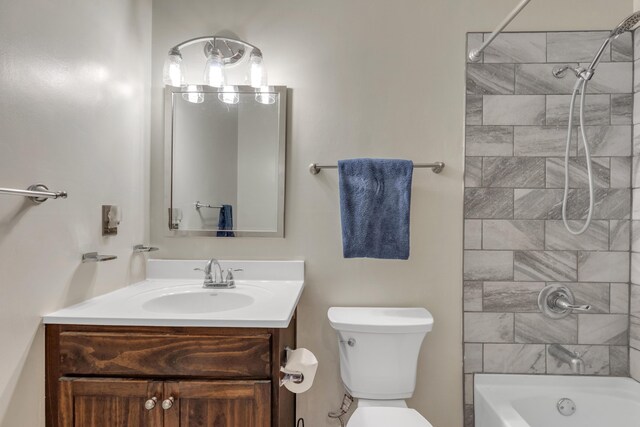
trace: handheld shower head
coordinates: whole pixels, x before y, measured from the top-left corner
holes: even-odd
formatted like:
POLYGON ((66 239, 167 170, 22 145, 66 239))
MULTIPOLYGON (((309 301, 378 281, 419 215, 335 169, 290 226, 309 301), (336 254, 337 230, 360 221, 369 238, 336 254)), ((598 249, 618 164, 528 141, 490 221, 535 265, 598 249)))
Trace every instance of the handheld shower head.
POLYGON ((610 38, 615 38, 619 36, 625 32, 630 31, 640 22, 640 11, 634 13, 621 22, 610 34, 610 38))

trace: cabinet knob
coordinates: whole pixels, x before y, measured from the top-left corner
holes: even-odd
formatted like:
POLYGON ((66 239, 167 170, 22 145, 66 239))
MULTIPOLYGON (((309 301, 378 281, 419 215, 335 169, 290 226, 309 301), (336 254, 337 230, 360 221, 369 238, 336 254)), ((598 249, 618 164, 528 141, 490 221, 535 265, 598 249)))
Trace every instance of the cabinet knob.
POLYGON ((162 408, 165 410, 171 409, 173 405, 174 401, 174 397, 169 397, 169 398, 164 400, 162 403, 162 408))
POLYGON ((144 405, 145 407, 145 409, 150 410, 154 409, 156 405, 158 399, 156 397, 152 397, 152 398, 147 400, 144 405))

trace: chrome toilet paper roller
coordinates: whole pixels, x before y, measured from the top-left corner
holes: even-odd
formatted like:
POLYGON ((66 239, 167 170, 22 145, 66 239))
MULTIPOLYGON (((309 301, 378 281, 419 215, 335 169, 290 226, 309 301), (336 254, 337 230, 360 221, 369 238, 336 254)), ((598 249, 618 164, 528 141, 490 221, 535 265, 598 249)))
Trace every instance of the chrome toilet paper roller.
POLYGON ((313 353, 305 348, 301 348, 293 350, 289 347, 285 348, 286 355, 284 365, 280 367, 280 371, 284 374, 280 381, 280 386, 283 386, 293 393, 301 393, 307 391, 312 385, 317 369, 318 363, 317 359, 313 353))

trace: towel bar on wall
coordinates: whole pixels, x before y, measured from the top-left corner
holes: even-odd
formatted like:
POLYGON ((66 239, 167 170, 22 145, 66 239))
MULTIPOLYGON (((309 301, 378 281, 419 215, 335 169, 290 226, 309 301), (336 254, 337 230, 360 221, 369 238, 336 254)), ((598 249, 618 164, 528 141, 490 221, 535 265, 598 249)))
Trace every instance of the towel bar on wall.
MULTIPOLYGON (((445 163, 441 162, 436 162, 434 163, 416 163, 412 166, 415 168, 430 168, 433 172, 437 174, 441 173, 445 166, 445 163)), ((337 165, 320 165, 316 163, 309 164, 309 172, 313 175, 317 175, 323 169, 337 169, 337 165)))
POLYGON ((49 191, 48 187, 43 184, 36 184, 28 187, 27 190, 4 188, 0 188, 0 195, 13 195, 26 197, 37 204, 43 203, 45 201, 50 198, 56 199, 61 198, 66 199, 68 194, 64 191, 57 192, 49 191))

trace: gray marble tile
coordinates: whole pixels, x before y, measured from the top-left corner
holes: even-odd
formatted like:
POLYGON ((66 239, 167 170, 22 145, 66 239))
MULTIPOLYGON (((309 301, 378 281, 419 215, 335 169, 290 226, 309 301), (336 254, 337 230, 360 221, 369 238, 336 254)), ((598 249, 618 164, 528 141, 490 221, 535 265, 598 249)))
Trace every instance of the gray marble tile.
POLYGON ((640 32, 636 31, 635 31, 631 34, 633 34, 634 54, 634 58, 640 58, 640 32))
MULTIPOLYGON (((591 61, 596 53, 610 33, 606 31, 590 31, 588 32, 551 32, 547 33, 547 62, 570 62, 591 61)), ((601 61, 609 61, 611 57, 611 51, 608 46, 601 61)))
MULTIPOLYGON (((546 62, 546 33, 503 33, 496 38, 485 50, 484 63, 525 63, 546 62)), ((489 35, 485 34, 485 40, 489 35)))
POLYGON ((473 404, 474 392, 474 375, 472 374, 467 374, 465 375, 464 376, 464 399, 465 403, 469 404, 473 404))
POLYGON ((511 156, 513 152, 513 128, 506 126, 467 126, 465 133, 466 156, 511 156))
POLYGON ((611 220, 609 230, 609 249, 613 251, 630 251, 630 220, 611 220))
POLYGON ((483 353, 482 344, 470 343, 464 343, 464 374, 474 373, 478 373, 482 372, 483 366, 483 353))
MULTIPOLYGON (((629 93, 633 92, 633 62, 611 62, 607 64, 601 63, 587 86, 587 93, 629 93)), ((581 64, 586 68, 590 64, 581 64)), ((589 102, 589 98, 587 95, 587 102, 589 102)))
POLYGON ((611 157, 610 164, 610 186, 613 188, 630 188, 631 184, 631 157, 611 157))
POLYGON ((473 281, 465 281, 463 284, 463 307, 465 312, 478 311, 483 311, 483 282, 473 281))
POLYGON ((640 218, 640 189, 635 189, 631 190, 632 196, 631 217, 631 218, 636 219, 640 218))
POLYGON ((578 261, 578 281, 583 282, 625 282, 629 281, 629 254, 626 252, 579 252, 578 261))
POLYGON ((469 281, 490 280, 513 280, 513 252, 507 251, 464 251, 464 279, 469 281))
POLYGON ((611 125, 631 125, 633 116, 633 94, 613 94, 611 97, 611 125))
POLYGON ((610 283, 610 312, 613 314, 625 314, 629 313, 629 292, 630 294, 629 284, 625 283, 610 283))
MULTIPOLYGON (((625 94, 633 92, 633 62, 617 62, 615 63, 601 63, 598 67, 592 79, 587 86, 587 94, 625 94)), ((581 65, 586 67, 590 64, 586 63, 581 65)), ((589 102, 589 96, 586 101, 589 102)))
MULTIPOLYGON (((588 126, 584 129, 589 143, 590 151, 592 156, 628 156, 632 155, 632 126, 588 126)), ((578 146, 578 155, 583 156, 585 151, 581 142, 578 146)))
POLYGON ((610 371, 610 375, 615 376, 621 376, 625 377, 629 376, 629 348, 624 346, 609 346, 609 355, 610 371))
POLYGON ((465 187, 482 187, 482 157, 465 157, 465 170, 464 174, 465 178, 465 187))
MULTIPOLYGON (((483 33, 467 33, 467 49, 466 54, 467 52, 466 58, 468 63, 472 63, 471 62, 468 57, 468 54, 471 50, 480 48, 483 43, 483 33)), ((480 55, 480 59, 478 63, 484 62, 484 55, 482 52, 480 55)))
MULTIPOLYGON (((640 188, 640 156, 638 156, 634 155, 631 159, 632 165, 631 180, 631 184, 632 188, 640 188)), ((634 140, 635 142, 635 137, 634 140)))
POLYGON ((472 343, 513 342, 514 336, 514 313, 464 313, 464 339, 465 343, 472 343))
MULTIPOLYGON (((536 157, 555 156, 564 156, 565 154, 567 135, 567 130, 566 126, 516 126, 514 129, 514 156, 532 156, 536 157)), ((570 149, 570 155, 575 155, 577 152, 577 133, 572 131, 572 141, 570 149)))
MULTIPOLYGON (((589 184, 585 157, 569 157, 569 188, 588 188, 589 184)), ((564 158, 546 158, 546 188, 564 188, 565 174, 565 165, 564 158)), ((592 158, 592 173, 594 186, 608 188, 610 185, 610 159, 606 157, 604 158, 592 158)))
POLYGON ((465 404, 464 407, 464 427, 474 427, 475 423, 474 416, 474 405, 472 404, 465 404))
POLYGON ((467 64, 466 82, 467 94, 485 95, 496 94, 514 94, 514 64, 479 64, 467 64))
POLYGON ((640 285, 632 284, 630 286, 630 315, 637 317, 640 317, 640 285))
POLYGON ((640 60, 636 60, 634 63, 634 88, 633 92, 635 93, 640 92, 640 60))
POLYGON ((573 293, 575 298, 576 304, 587 304, 591 305, 590 314, 605 314, 609 313, 610 305, 610 287, 609 283, 585 282, 575 282, 573 283, 556 283, 556 285, 560 285, 568 287, 573 293))
MULTIPOLYGON (((575 78, 558 78, 553 75, 553 69, 559 65, 551 63, 552 64, 517 64, 515 67, 515 93, 523 95, 538 94, 572 94, 575 83, 575 78)), ((577 68, 577 63, 572 64, 567 64, 577 68)))
POLYGON ((640 350, 640 318, 634 316, 630 316, 629 333, 629 344, 632 348, 640 350))
POLYGON ((634 92, 634 102, 633 119, 633 123, 636 124, 640 124, 640 92, 636 92, 635 94, 634 92))
POLYGON ((514 255, 514 279, 517 281, 576 281, 577 277, 576 266, 576 253, 567 251, 517 251, 514 255))
POLYGON ((464 249, 482 249, 482 220, 464 220, 464 249))
POLYGON ((545 125, 545 95, 485 95, 483 98, 483 124, 488 125, 545 125))
MULTIPOLYGON (((609 346, 571 345, 562 345, 568 350, 572 352, 578 352, 583 360, 585 365, 585 375, 610 375, 610 361, 609 346)), ((561 363, 555 358, 549 354, 547 349, 547 374, 558 375, 568 375, 573 374, 569 365, 565 363, 561 363)))
POLYGON ((551 319, 540 313, 515 313, 515 341, 519 343, 555 343, 566 344, 577 343, 578 329, 578 323, 576 315, 570 315, 562 319, 551 319))
POLYGON ((483 161, 483 187, 520 188, 544 188, 545 184, 545 159, 532 157, 485 157, 483 161))
POLYGON ((514 218, 519 219, 561 219, 561 209, 562 205, 563 191, 558 189, 541 190, 533 189, 514 189, 514 218))
POLYGON ((516 250, 514 249, 527 250, 544 249, 544 221, 536 220, 484 220, 482 226, 482 243, 483 249, 495 249, 502 250, 507 249, 516 250))
MULTIPOLYGON (((633 132, 633 155, 636 156, 640 156, 640 125, 638 124, 634 124, 632 134, 633 132)), ((634 95, 634 110, 635 112, 635 106, 637 105, 636 103, 640 101, 640 97, 636 98, 635 97, 637 95, 634 95)), ((638 123, 636 122, 635 121, 635 117, 634 119, 634 123, 638 123)))
POLYGON ((465 191, 465 218, 470 219, 508 219, 513 218, 513 190, 500 188, 467 188, 465 191))
POLYGON ((617 38, 612 41, 611 46, 611 53, 612 61, 621 62, 628 62, 634 60, 633 49, 633 38, 631 33, 624 33, 617 38))
POLYGON ((486 344, 484 347, 484 371, 487 373, 510 373, 533 374, 540 374, 546 371, 545 344, 486 344))
POLYGON ((466 118, 465 123, 467 126, 474 125, 482 125, 482 103, 483 105, 482 95, 466 95, 466 118))
POLYGON ((631 271, 630 275, 631 275, 630 279, 631 283, 636 285, 640 284, 640 253, 634 252, 630 253, 631 263, 631 271))
POLYGON ((634 252, 640 252, 640 221, 638 220, 632 220, 631 223, 631 227, 632 231, 631 236, 631 251, 634 252))
MULTIPOLYGON (((594 191, 594 198, 593 219, 629 219, 631 212, 631 191, 628 189, 616 189, 596 188, 594 191)), ((588 213, 589 203, 589 193, 587 189, 575 189, 570 196, 567 205, 567 215, 569 219, 586 219, 588 213)))
MULTIPOLYGON (((611 117, 610 100, 610 95, 591 95, 587 97, 585 108, 585 125, 609 125, 611 117)), ((548 95, 546 98, 546 125, 567 125, 569 120, 569 111, 571 95, 548 95)), ((573 122, 576 126, 579 122, 579 100, 576 100, 576 107, 574 111, 574 118, 573 122)))
POLYGON ((637 381, 640 381, 640 351, 635 349, 631 348, 629 353, 630 371, 630 376, 637 381))
MULTIPOLYGON (((568 232, 564 225, 563 221, 552 220, 546 222, 545 233, 545 250, 608 250, 609 244, 609 222, 605 220, 593 220, 589 228, 582 235, 574 235, 568 232)), ((582 226, 582 222, 576 221, 569 221, 570 226, 574 229, 580 229, 582 226)))
POLYGON ((578 344, 588 344, 627 345, 628 341, 628 329, 629 325, 628 316, 623 314, 580 314, 578 317, 578 344))
POLYGON ((539 293, 545 286, 544 282, 489 282, 484 282, 483 297, 483 310, 487 312, 535 312, 539 311, 537 301, 539 293))

